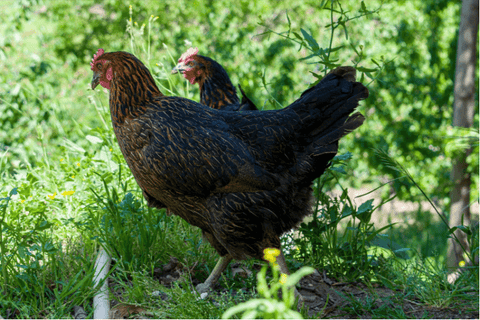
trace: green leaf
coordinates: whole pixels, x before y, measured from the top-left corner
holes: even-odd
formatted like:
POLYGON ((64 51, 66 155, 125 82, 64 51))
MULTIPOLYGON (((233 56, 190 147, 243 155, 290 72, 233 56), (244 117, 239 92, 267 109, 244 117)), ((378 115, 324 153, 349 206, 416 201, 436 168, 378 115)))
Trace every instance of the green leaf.
POLYGON ((323 76, 318 74, 311 71, 309 71, 315 78, 319 79, 323 79, 323 76))
POLYGON ((82 153, 82 154, 86 152, 85 149, 84 149, 76 144, 70 140, 65 138, 64 141, 64 146, 69 149, 73 151, 76 151, 82 153))
POLYGON ((98 144, 103 142, 103 140, 95 136, 90 135, 86 135, 85 139, 86 138, 89 141, 94 144, 98 144))
POLYGON ((312 273, 316 270, 315 269, 311 267, 303 267, 296 272, 288 276, 286 281, 285 286, 290 287, 292 287, 296 285, 303 277, 312 273))
POLYGON ((372 68, 358 67, 357 65, 356 70, 357 70, 361 72, 373 72, 379 70, 376 68, 372 68))
POLYGON ((21 86, 19 83, 17 83, 14 88, 15 89, 11 90, 10 94, 13 96, 18 96, 19 92, 20 92, 21 86))
POLYGON ((346 205, 345 205, 342 212, 342 218, 352 215, 353 211, 353 210, 350 206, 346 205))
POLYGON ((318 56, 319 55, 315 53, 313 54, 312 54, 306 57, 300 58, 299 61, 304 61, 318 56))
POLYGON ((36 231, 42 231, 47 229, 51 227, 53 225, 46 220, 42 220, 39 225, 38 224, 35 228, 36 231))
POLYGON ((101 179, 105 182, 103 183, 109 184, 112 180, 113 182, 113 174, 111 172, 107 172, 102 175, 101 174, 101 179))
POLYGON ((327 62, 328 61, 319 61, 318 63, 322 64, 326 66, 330 69, 334 69, 336 67, 340 66, 340 64, 332 63, 338 61, 338 59, 335 60, 331 60, 327 62))
POLYGON ((286 15, 288 23, 288 30, 289 28, 288 33, 290 33, 291 27, 291 21, 288 14, 288 10, 286 13, 286 15))
POLYGON ((373 211, 372 212, 373 206, 373 199, 371 199, 365 202, 359 207, 355 216, 362 222, 364 223, 368 223, 369 222, 373 211))
POLYGON ((351 152, 345 152, 347 153, 337 155, 334 157, 334 161, 342 161, 350 159, 354 156, 353 155, 351 152))
POLYGON ((18 253, 21 259, 25 259, 27 255, 28 250, 27 250, 25 246, 21 245, 19 245, 18 249, 18 253))
POLYGON ((457 226, 455 226, 449 229, 449 234, 450 234, 454 233, 457 229, 461 230, 468 235, 471 235, 472 233, 472 231, 468 227, 461 225, 457 226))
POLYGON ((260 295, 261 295, 267 298, 270 298, 271 296, 266 280, 266 267, 265 265, 257 275, 257 289, 260 295))
MULTIPOLYGON (((344 48, 344 46, 338 46, 340 47, 335 47, 330 49, 330 52, 334 52, 344 48)), ((337 59, 336 61, 338 61, 337 59)))
POLYGON ((296 32, 292 32, 296 38, 302 41, 303 43, 303 38, 296 32))
POLYGON ((16 187, 12 189, 9 194, 11 196, 15 195, 19 192, 17 192, 18 188, 16 187))
POLYGON ((374 200, 372 199, 371 199, 361 204, 357 211, 357 215, 369 211, 373 209, 373 204, 372 204, 374 200))
POLYGON ((246 310, 242 316, 242 319, 256 319, 257 317, 258 311, 256 310, 247 310, 247 312, 246 310))
POLYGON ((380 68, 381 67, 379 63, 374 59, 372 57, 371 61, 380 68))
POLYGON ((239 304, 229 309, 222 315, 222 319, 228 319, 232 318, 232 316, 238 313, 249 310, 255 309, 267 301, 269 300, 265 299, 253 299, 255 300, 250 300, 246 302, 242 303, 239 304))
POLYGON ((47 242, 44 247, 44 251, 50 253, 55 252, 57 248, 50 242, 47 242))
POLYGON ((331 170, 334 171, 338 172, 342 174, 347 174, 347 173, 344 168, 344 166, 341 166, 337 167, 332 167, 331 170))
POLYGON ((320 48, 316 40, 307 32, 302 28, 301 29, 302 35, 303 35, 305 39, 308 43, 310 47, 314 52, 319 50, 320 48))

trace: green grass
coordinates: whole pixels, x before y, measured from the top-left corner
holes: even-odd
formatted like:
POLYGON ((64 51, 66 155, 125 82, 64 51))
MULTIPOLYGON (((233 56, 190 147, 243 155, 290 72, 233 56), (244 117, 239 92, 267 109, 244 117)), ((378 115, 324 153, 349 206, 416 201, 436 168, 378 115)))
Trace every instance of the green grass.
MULTIPOLYGON (((111 127, 107 94, 101 90, 89 91, 91 75, 86 58, 58 49, 77 39, 59 36, 59 27, 77 28, 76 36, 81 37, 89 32, 90 24, 83 30, 53 15, 52 2, 47 2, 46 13, 35 13, 43 7, 32 2, 25 5, 2 6, 0 34, 5 35, 0 51, 0 99, 2 131, 0 135, 0 315, 4 318, 70 318, 75 305, 83 306, 90 318, 93 312, 92 302, 96 289, 93 285, 93 268, 98 249, 103 245, 115 260, 110 278, 113 292, 122 292, 115 299, 122 304, 140 306, 147 317, 164 318, 220 318, 230 307, 260 296, 256 290, 258 261, 249 260, 244 263, 245 268, 254 271, 248 278, 233 275, 228 269, 220 281, 222 292, 202 300, 194 293, 192 281, 204 281, 214 266, 218 256, 212 248, 202 240, 200 231, 175 216, 168 217, 164 211, 148 208, 120 152, 111 127), (167 263, 171 257, 176 257, 181 265, 181 277, 170 288, 160 285, 154 275, 155 269, 167 263), (165 300, 157 296, 158 291, 166 295, 165 300)), ((298 250, 292 248, 286 257, 292 272, 305 265, 328 271, 329 276, 339 281, 360 282, 372 289, 370 296, 362 301, 350 296, 350 305, 342 309, 348 315, 388 318, 411 317, 400 307, 405 298, 426 307, 455 308, 478 313, 478 300, 472 299, 472 292, 478 294, 478 266, 468 267, 455 285, 447 284, 444 266, 448 229, 437 219, 433 222, 424 212, 415 212, 413 224, 398 224, 379 232, 369 220, 374 209, 368 205, 356 205, 345 195, 335 200, 318 193, 322 203, 317 214, 318 219, 293 240, 298 250), (395 290, 395 296, 379 299, 385 302, 378 306, 375 285, 395 290), (396 249, 410 249, 393 252, 378 240, 397 244, 396 249), (346 224, 348 228, 337 228, 340 220, 346 224)), ((216 52, 220 60, 233 61, 229 70, 235 70, 234 81, 253 93, 256 101, 268 108, 291 101, 315 79, 307 73, 316 66, 297 62, 320 38, 314 29, 310 39, 295 22, 304 5, 297 5, 289 16, 293 28, 302 38, 303 52, 297 53, 298 47, 273 35, 259 36, 247 44, 234 30, 244 22, 233 19, 228 31, 211 26, 212 32, 226 32, 224 37, 218 37, 216 47, 232 47, 232 53, 216 52), (300 77, 293 79, 286 76, 293 63, 300 77), (248 68, 249 63, 264 66, 263 70, 248 68), (237 60, 244 56, 260 58, 265 60, 237 60)), ((145 18, 146 28, 141 34, 141 25, 131 24, 131 34, 125 34, 125 21, 115 41, 110 38, 95 38, 96 45, 136 52, 152 71, 163 92, 197 99, 199 92, 180 77, 170 75, 168 71, 184 48, 177 44, 186 39, 196 40, 181 30, 163 37, 168 44, 164 47, 152 18, 145 18), (167 42, 173 37, 178 42, 167 42)), ((279 20, 287 27, 285 18, 270 18, 270 8, 256 4, 253 9, 268 15, 246 22, 251 33, 260 21, 273 30, 279 20)), ((325 177, 325 189, 348 180, 338 165, 325 177)), ((369 175, 373 187, 380 184, 363 163, 357 166, 360 176, 369 175)), ((346 61, 358 58, 352 51, 345 51, 346 61)), ((122 6, 116 14, 129 16, 128 8, 122 6)), ((192 21, 192 34, 199 38, 198 26, 192 21)), ((229 12, 219 11, 213 20, 228 16, 229 12)), ((354 159, 346 162, 344 171, 358 161, 354 159)), ((337 30, 338 38, 345 37, 340 26, 337 30)), ((372 48, 365 48, 365 55, 373 55, 372 48)), ((478 251, 478 237, 471 239, 478 251)), ((268 272, 265 276, 269 283, 274 277, 268 272)), ((354 152, 354 158, 363 156, 354 152)))

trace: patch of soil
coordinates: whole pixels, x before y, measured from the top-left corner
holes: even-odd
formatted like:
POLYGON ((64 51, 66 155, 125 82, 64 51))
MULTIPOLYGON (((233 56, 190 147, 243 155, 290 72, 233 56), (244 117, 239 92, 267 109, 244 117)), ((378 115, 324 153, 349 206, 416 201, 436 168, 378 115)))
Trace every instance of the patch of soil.
MULTIPOLYGON (((479 311, 472 311, 472 305, 468 309, 459 305, 446 308, 437 308, 425 305, 413 297, 406 298, 402 292, 379 286, 368 287, 361 283, 339 283, 317 270, 313 274, 306 276, 300 281, 298 289, 304 298, 309 318, 328 318, 337 319, 344 318, 353 319, 362 318, 366 319, 373 318, 383 318, 390 317, 394 314, 399 318, 472 319, 479 319, 479 311)), ((186 270, 176 258, 171 258, 168 263, 154 270, 154 278, 167 287, 171 286, 186 270)), ((112 305, 112 315, 116 318, 131 317, 137 314, 146 316, 143 309, 136 306, 123 305, 113 300, 112 305)), ((232 273, 240 273, 240 277, 247 277, 251 272, 255 273, 259 270, 246 271, 239 263, 231 263, 232 273), (245 272, 242 276, 242 270, 245 272)), ((217 284, 212 295, 229 292, 218 283, 217 284)), ((168 301, 168 297, 163 293, 159 293, 161 299, 168 301)), ((202 282, 193 277, 192 281, 194 285, 202 282)), ((121 296, 122 292, 114 292, 114 295, 121 296)), ((261 265, 254 265, 254 269, 259 269, 261 265)), ((215 303, 215 297, 211 303, 215 303)), ((114 287, 110 286, 111 291, 114 287)))
POLYGON ((309 317, 317 317, 338 319, 343 318, 362 318, 366 319, 371 318, 381 318, 392 315, 392 310, 396 310, 397 318, 414 318, 457 319, 461 318, 466 319, 478 319, 479 315, 478 311, 473 312, 465 310, 462 308, 436 308, 425 305, 414 299, 405 299, 401 292, 383 287, 377 286, 370 288, 361 283, 338 283, 317 272, 303 278, 300 282, 300 287, 299 291, 305 298, 306 304, 309 308, 308 313, 309 317))

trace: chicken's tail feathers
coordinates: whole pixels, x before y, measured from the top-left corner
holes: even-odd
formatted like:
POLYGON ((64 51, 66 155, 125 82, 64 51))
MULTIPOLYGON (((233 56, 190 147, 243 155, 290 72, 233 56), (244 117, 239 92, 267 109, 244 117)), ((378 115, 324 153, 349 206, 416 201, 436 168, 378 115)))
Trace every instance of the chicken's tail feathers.
POLYGON ((341 132, 345 132, 342 136, 359 126, 363 120, 359 114, 352 116, 360 101, 367 98, 369 94, 368 89, 362 84, 355 81, 356 70, 352 67, 340 67, 333 70, 316 85, 310 88, 303 93, 300 98, 286 108, 286 112, 294 112, 298 118, 298 129, 301 136, 308 137, 314 141, 340 128, 346 128, 341 132))
POLYGON ((357 112, 348 117, 348 118, 343 125, 318 138, 314 142, 310 144, 301 157, 302 159, 296 163, 300 164, 296 167, 298 180, 299 183, 305 182, 309 182, 323 174, 326 169, 330 166, 330 162, 338 152, 339 140, 346 135, 362 125, 365 119, 365 118, 361 113, 357 112))
POLYGON ((338 141, 343 137, 354 130, 362 125, 365 119, 365 117, 361 113, 357 112, 348 117, 344 124, 318 137, 314 142, 310 144, 307 150, 307 153, 313 156, 320 156, 326 153, 336 153, 338 148, 338 141))
POLYGON ((300 128, 303 132, 307 146, 301 160, 296 168, 300 181, 308 182, 320 176, 329 166, 330 162, 337 153, 340 139, 362 125, 366 118, 359 112, 354 112, 360 101, 368 97, 368 89, 360 83, 355 81, 356 70, 352 67, 341 67, 334 70, 323 79, 320 83, 304 92, 300 98, 290 106, 300 118, 302 126, 300 128))
MULTIPOLYGON (((304 91, 301 95, 302 97, 315 90, 328 87, 331 80, 336 79, 344 79, 352 83, 356 81, 356 68, 349 66, 342 66, 331 70, 323 79, 314 86, 304 91)), ((367 96, 368 98, 368 93, 367 96)))
POLYGON ((355 82, 356 78, 356 70, 354 67, 348 66, 340 66, 342 67, 338 67, 330 71, 327 75, 330 74, 334 74, 347 80, 347 81, 354 82, 355 82))
POLYGON ((365 120, 365 117, 359 112, 357 112, 349 116, 345 123, 342 127, 343 129, 343 133, 341 137, 340 138, 346 135, 361 126, 365 120))

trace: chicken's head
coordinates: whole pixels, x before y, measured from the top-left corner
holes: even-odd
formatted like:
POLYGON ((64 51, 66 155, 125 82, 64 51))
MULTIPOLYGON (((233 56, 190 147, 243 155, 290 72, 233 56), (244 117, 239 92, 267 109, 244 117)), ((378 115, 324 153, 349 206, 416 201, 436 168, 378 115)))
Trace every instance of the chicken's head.
POLYGON ((198 50, 199 52, 198 48, 190 48, 179 58, 177 66, 172 70, 172 73, 182 72, 185 78, 192 84, 197 83, 205 72, 205 64, 201 56, 197 56, 198 50))
POLYGON ((95 89, 98 84, 107 89, 110 89, 111 81, 113 79, 113 75, 112 66, 110 66, 111 61, 102 58, 103 53, 104 55, 104 50, 99 48, 97 52, 94 56, 90 64, 91 66, 91 70, 94 72, 93 77, 91 84, 92 90, 95 89))

